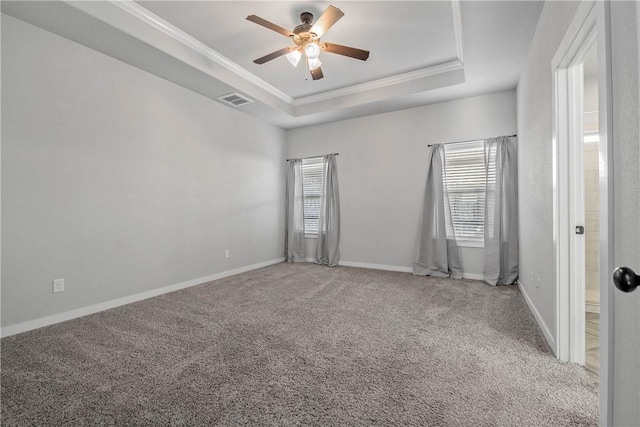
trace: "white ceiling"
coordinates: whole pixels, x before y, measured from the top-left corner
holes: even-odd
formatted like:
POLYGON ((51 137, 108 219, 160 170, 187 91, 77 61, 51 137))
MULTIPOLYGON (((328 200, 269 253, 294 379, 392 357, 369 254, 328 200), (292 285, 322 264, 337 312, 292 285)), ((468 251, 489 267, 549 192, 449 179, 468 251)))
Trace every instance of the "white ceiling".
POLYGON ((367 82, 456 60, 457 56, 452 7, 450 2, 317 2, 310 3, 282 2, 185 2, 152 1, 139 2, 142 6, 185 31, 240 66, 294 98, 298 98, 367 82), (263 65, 254 64, 252 60, 293 43, 286 37, 246 20, 246 16, 255 14, 290 30, 300 23, 301 12, 312 11, 316 20, 330 4, 341 9, 346 14, 321 39, 327 41, 371 51, 371 57, 365 62, 327 53, 321 56, 325 78, 313 82, 302 63, 296 70, 283 56, 263 65), (406 25, 417 17, 439 17, 428 26, 406 25))
POLYGON ((2 11, 158 75, 214 99, 231 92, 239 92, 255 102, 237 108, 285 128, 291 128, 411 107, 490 92, 515 88, 542 8, 542 1, 305 1, 127 1, 116 2, 18 2, 2 1, 2 11), (345 15, 323 35, 322 40, 371 51, 367 62, 325 52, 321 54, 324 79, 313 81, 302 62, 294 69, 283 56, 261 65, 253 63, 255 59, 291 44, 287 37, 246 20, 246 16, 253 14, 291 30, 300 23, 299 13, 310 11, 316 20, 330 4, 341 9, 345 15))

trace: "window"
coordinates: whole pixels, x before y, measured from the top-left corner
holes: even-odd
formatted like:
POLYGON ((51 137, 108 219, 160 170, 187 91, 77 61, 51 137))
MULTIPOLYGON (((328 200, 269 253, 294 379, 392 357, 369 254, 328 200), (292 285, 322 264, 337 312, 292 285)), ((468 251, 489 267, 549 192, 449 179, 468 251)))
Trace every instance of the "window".
POLYGON ((484 242, 484 215, 486 195, 487 179, 490 183, 495 182, 495 164, 489 166, 488 171, 485 162, 485 153, 483 141, 475 141, 467 143, 445 145, 445 164, 444 168, 445 184, 451 209, 451 221, 447 225, 447 234, 455 233, 456 240, 484 242))
POLYGON ((323 157, 315 157, 302 160, 302 166, 303 180, 304 202, 304 223, 306 235, 317 235, 320 211, 321 196, 323 175, 323 157))

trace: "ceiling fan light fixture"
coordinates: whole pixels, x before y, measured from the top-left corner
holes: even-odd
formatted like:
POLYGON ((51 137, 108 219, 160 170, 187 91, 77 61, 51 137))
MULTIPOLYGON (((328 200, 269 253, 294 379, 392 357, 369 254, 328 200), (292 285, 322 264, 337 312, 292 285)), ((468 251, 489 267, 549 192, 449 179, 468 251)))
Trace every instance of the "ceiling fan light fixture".
POLYGON ((308 43, 305 47, 305 53, 306 55, 310 60, 318 58, 320 53, 320 48, 317 43, 311 42, 313 43, 308 43))
POLYGON ((295 68, 304 56, 313 80, 318 80, 324 77, 319 56, 322 51, 365 61, 369 58, 369 51, 331 43, 320 42, 320 40, 329 29, 345 15, 338 7, 329 5, 319 18, 313 24, 313 15, 308 12, 303 12, 300 17, 302 24, 297 26, 291 31, 256 15, 247 16, 247 20, 280 34, 290 39, 296 45, 282 48, 252 61, 260 65, 279 57, 286 56, 288 60, 295 68))
POLYGON ((308 62, 309 70, 313 70, 320 67, 322 65, 320 60, 317 58, 308 58, 308 62))
POLYGON ((286 57, 291 64, 296 68, 302 56, 302 53, 298 50, 294 50, 292 51, 286 55, 286 57))

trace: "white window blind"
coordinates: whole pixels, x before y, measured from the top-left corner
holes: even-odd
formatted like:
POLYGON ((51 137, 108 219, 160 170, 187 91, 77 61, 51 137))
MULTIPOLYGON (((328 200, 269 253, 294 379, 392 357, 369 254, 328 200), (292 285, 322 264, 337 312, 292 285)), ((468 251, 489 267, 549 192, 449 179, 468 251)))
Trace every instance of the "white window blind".
POLYGON ((491 182, 495 182, 495 163, 487 168, 485 162, 484 141, 475 141, 467 143, 462 143, 445 145, 445 164, 444 169, 445 185, 451 208, 451 222, 447 224, 448 233, 454 232, 457 240, 484 241, 484 216, 486 195, 487 179, 491 182))
POLYGON ((304 222, 306 234, 310 234, 317 235, 318 231, 321 197, 321 189, 323 177, 323 157, 315 157, 313 158, 303 159, 302 165, 303 179, 304 203, 304 222))

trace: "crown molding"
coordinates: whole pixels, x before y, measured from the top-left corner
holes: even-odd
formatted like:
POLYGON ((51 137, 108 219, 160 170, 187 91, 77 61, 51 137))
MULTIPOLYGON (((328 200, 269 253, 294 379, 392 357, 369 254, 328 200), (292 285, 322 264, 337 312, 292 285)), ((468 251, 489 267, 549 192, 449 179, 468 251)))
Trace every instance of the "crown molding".
POLYGON ((462 21, 460 4, 460 0, 451 0, 452 13, 453 21, 453 26, 456 48, 457 59, 463 64, 463 48, 462 41, 463 37, 462 32, 462 21))
MULTIPOLYGON (((80 9, 103 21, 112 24, 117 21, 119 28, 132 34, 139 34, 149 28, 159 32, 169 37, 190 52, 194 53, 222 67, 237 77, 285 103, 282 107, 271 106, 295 117, 295 106, 308 106, 312 104, 356 94, 361 94, 389 87, 422 80, 442 74, 457 70, 464 69, 462 39, 462 24, 459 0, 451 0, 452 20, 452 29, 454 34, 456 50, 456 58, 450 61, 433 65, 420 69, 347 87, 298 98, 293 98, 227 58, 218 52, 152 12, 133 0, 111 0, 105 3, 113 6, 134 20, 123 23, 108 10, 82 6, 73 1, 66 1, 70 5, 80 9)), ((156 48, 163 49, 154 39, 151 33, 151 42, 156 48)), ((268 105, 272 102, 263 99, 268 105)), ((255 93, 251 96, 256 99, 255 93)), ((195 63, 190 65, 198 67, 195 63)), ((213 78, 218 78, 212 73, 213 78)))
POLYGON ((421 69, 376 80, 339 89, 295 99, 293 102, 293 106, 305 105, 340 97, 369 91, 422 79, 464 68, 462 61, 455 60, 421 69))
POLYGON ((222 55, 210 47, 161 18, 132 0, 117 0, 109 2, 116 6, 143 22, 171 37, 180 43, 244 79, 257 86, 269 93, 290 104, 293 102, 293 98, 276 88, 222 55))

